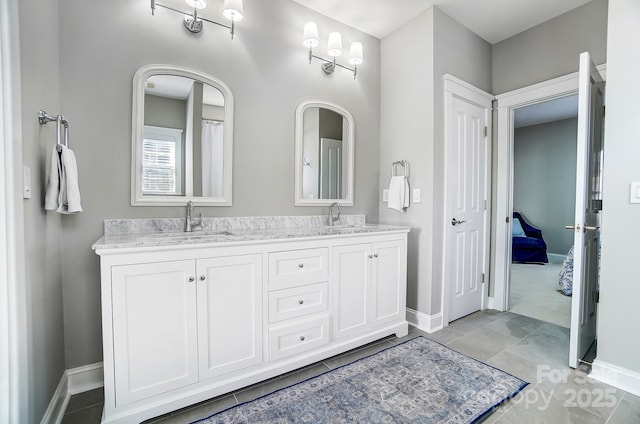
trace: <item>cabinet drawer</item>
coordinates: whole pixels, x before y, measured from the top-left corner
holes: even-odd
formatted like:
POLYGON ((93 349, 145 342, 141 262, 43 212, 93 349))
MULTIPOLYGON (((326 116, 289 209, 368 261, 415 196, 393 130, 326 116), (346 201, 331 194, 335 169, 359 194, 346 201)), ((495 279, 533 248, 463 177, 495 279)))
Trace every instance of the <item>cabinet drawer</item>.
POLYGON ((270 360, 275 360, 280 359, 316 348, 329 343, 329 315, 318 318, 304 321, 298 321, 290 325, 273 328, 269 331, 270 347, 270 360))
POLYGON ((278 290, 269 292, 269 322, 271 323, 312 314, 319 312, 326 311, 328 306, 327 295, 328 297, 328 283, 315 284, 286 289, 278 290))
POLYGON ((306 249, 275 252, 269 253, 269 288, 288 287, 295 285, 328 281, 328 248, 319 248, 317 249, 306 249))

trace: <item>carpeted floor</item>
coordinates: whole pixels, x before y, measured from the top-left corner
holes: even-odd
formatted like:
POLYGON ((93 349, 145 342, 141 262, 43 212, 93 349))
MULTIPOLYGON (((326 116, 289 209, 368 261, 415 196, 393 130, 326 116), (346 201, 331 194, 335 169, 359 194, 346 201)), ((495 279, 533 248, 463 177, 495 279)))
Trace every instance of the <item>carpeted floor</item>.
POLYGON ((201 424, 266 423, 399 423, 432 422, 456 424, 467 424, 476 422, 504 401, 516 395, 527 383, 520 379, 491 366, 454 351, 445 346, 423 337, 418 337, 305 381, 229 409, 196 423, 201 424))
POLYGON ((511 312, 570 328, 571 297, 564 296, 558 289, 558 280, 562 263, 550 263, 542 265, 534 264, 523 264, 513 263, 511 268, 510 307, 511 312))

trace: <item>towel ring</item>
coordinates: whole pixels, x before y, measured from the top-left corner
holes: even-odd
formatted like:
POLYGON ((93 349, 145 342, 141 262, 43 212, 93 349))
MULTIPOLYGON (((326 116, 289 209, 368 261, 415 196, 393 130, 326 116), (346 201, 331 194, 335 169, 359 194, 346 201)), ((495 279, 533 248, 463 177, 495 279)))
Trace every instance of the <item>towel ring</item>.
POLYGON ((392 163, 392 170, 391 175, 394 176, 404 176, 405 178, 409 178, 409 162, 406 160, 399 160, 401 161, 396 161, 392 163), (403 166, 402 167, 403 174, 400 174, 396 173, 397 169, 397 165, 403 166))

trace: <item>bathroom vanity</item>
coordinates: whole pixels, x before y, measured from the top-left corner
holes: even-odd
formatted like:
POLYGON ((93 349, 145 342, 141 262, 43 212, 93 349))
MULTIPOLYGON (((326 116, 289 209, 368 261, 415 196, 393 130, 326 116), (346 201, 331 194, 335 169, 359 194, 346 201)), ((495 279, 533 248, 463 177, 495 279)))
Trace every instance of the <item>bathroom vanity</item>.
MULTIPOLYGON (((101 280, 105 389, 103 423, 136 423, 199 402, 316 362, 392 334, 400 337, 407 334, 406 307, 406 252, 408 228, 366 224, 362 215, 354 221, 347 217, 335 227, 324 225, 327 217, 294 217, 289 220, 266 218, 208 219, 202 231, 190 233, 174 232, 164 222, 160 232, 140 232, 145 220, 105 221, 105 235, 92 246, 101 259, 101 280)), ((177 229, 182 220, 174 220, 177 229)), ((151 227, 160 228, 155 220, 151 227)))

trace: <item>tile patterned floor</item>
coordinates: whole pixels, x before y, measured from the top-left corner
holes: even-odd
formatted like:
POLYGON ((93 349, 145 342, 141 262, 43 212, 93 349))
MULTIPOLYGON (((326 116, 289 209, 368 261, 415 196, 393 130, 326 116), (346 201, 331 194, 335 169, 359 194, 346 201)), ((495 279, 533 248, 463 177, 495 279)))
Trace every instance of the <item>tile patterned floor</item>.
MULTIPOLYGON (((460 352, 518 376, 531 384, 516 397, 506 402, 485 420, 484 424, 531 423, 640 424, 640 397, 587 378, 584 370, 572 370, 565 365, 568 361, 568 329, 563 327, 508 312, 483 311, 477 312, 452 323, 446 328, 430 335, 412 328, 408 336, 401 339, 390 337, 304 368, 237 391, 145 422, 145 424, 183 424, 209 416, 216 412, 306 379, 406 340, 421 335, 444 344, 460 352)), ((102 409, 103 390, 100 389, 72 396, 62 424, 88 424, 99 423, 102 409)))

